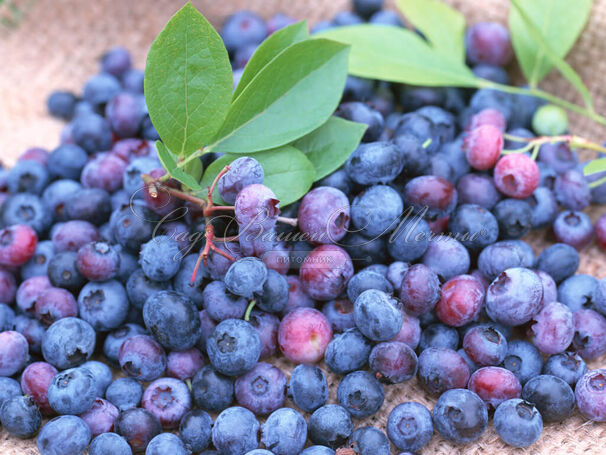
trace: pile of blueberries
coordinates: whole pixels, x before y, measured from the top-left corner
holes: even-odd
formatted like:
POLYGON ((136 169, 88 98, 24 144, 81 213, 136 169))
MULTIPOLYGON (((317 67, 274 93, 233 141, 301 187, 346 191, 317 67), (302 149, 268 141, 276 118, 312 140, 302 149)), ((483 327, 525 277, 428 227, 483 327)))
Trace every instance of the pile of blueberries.
MULTIPOLYGON (((142 72, 131 68, 130 54, 118 47, 102 56, 100 73, 87 80, 82 96, 55 91, 47 101, 50 113, 67 121, 57 149, 28 149, 13 168, 0 170, 0 418, 3 429, 17 438, 35 437, 41 455, 122 455, 144 452, 148 455, 184 454, 267 455, 391 454, 391 443, 403 454, 421 451, 435 432, 459 445, 477 440, 487 428, 490 412, 498 435, 510 446, 526 447, 539 439, 544 423, 565 421, 576 407, 589 420, 606 421, 606 369, 588 370, 585 362, 606 354, 606 281, 578 273, 579 251, 593 240, 594 225, 582 210, 591 203, 606 203, 606 185, 590 190, 575 152, 564 142, 542 144, 536 163, 527 153, 501 155, 524 144, 504 139, 503 133, 529 138, 562 122, 561 114, 531 98, 486 90, 410 87, 350 77, 336 115, 369 125, 362 142, 342 168, 321 180, 300 202, 281 209, 272 190, 263 185, 264 171, 253 157, 240 157, 218 181, 219 195, 235 208, 206 218, 197 204, 171 196, 141 178, 164 176, 153 142, 159 138, 146 112, 142 72), (432 411, 416 401, 390 405, 385 432, 360 420, 384 410, 385 390, 417 377, 417 385, 437 400, 432 411), (537 255, 521 237, 533 229, 551 226, 556 242, 537 255), (204 248, 206 223, 211 223, 219 239, 195 275, 199 252, 204 248), (329 383, 338 382, 335 402, 329 402, 329 383), (298 218, 297 227, 280 223, 281 217, 298 218)), ((509 78, 503 67, 513 57, 507 30, 495 23, 479 23, 467 29, 467 58, 477 75, 506 84, 509 78)), ((228 18, 221 33, 232 58, 235 80, 261 40, 293 20, 280 14, 266 22, 244 10, 228 18)), ((315 30, 363 22, 403 26, 394 12, 381 10, 381 0, 353 0, 353 9, 315 26, 315 30)), ((594 231, 603 246, 606 221, 602 218, 594 231)), ((210 153, 202 158, 205 167, 218 157, 210 153)), ((163 184, 179 189, 170 179, 163 184)))

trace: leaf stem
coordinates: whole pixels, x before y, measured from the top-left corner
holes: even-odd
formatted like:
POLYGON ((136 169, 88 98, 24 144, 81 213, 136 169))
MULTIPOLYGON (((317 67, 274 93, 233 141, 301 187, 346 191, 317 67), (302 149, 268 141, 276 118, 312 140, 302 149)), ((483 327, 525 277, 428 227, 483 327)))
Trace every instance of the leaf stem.
POLYGON ((256 300, 254 299, 252 300, 251 300, 245 312, 244 316, 244 320, 248 322, 250 318, 251 313, 256 304, 256 300))
POLYGON ((606 147, 581 137, 573 135, 549 136, 542 136, 530 138, 521 137, 505 133, 503 137, 509 140, 521 142, 528 142, 525 146, 519 149, 511 150, 503 150, 502 154, 519 153, 523 153, 529 150, 547 143, 567 142, 571 148, 581 148, 606 153, 606 147))
POLYGON ((282 223, 290 225, 294 227, 297 227, 298 223, 298 218, 294 218, 282 217, 278 216, 277 219, 277 221, 282 223))
POLYGON ((158 179, 154 179, 154 178, 146 174, 142 175, 142 179, 149 187, 150 195, 155 198, 157 195, 157 191, 161 191, 173 196, 200 206, 204 208, 206 206, 207 202, 203 199, 198 198, 190 194, 165 185, 158 179))
POLYGON ((543 99, 551 103, 587 117, 602 125, 606 125, 606 117, 600 115, 591 110, 570 102, 537 88, 530 88, 516 87, 497 83, 482 79, 478 79, 477 84, 479 88, 489 88, 512 94, 532 96, 543 99))

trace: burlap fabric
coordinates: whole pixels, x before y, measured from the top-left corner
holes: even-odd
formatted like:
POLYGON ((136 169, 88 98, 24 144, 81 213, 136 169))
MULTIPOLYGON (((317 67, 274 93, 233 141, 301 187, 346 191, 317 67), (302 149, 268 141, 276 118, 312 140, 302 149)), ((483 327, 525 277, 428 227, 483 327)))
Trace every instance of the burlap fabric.
MULTIPOLYGON (((0 31, 0 158, 9 165, 27 146, 38 145, 51 149, 56 146, 62 124, 46 115, 45 101, 49 91, 58 88, 80 91, 84 80, 97 70, 97 57, 110 46, 121 44, 132 50, 136 65, 142 68, 149 45, 168 19, 184 2, 177 0, 94 0, 12 0, 26 7, 26 15, 17 28, 10 31, 0 31)), ((453 454, 602 454, 606 452, 606 429, 605 425, 585 421, 577 412, 563 424, 547 424, 540 440, 530 448, 523 450, 507 447, 490 428, 476 443, 459 447, 436 435, 422 453, 453 454)), ((597 111, 606 114, 606 89, 603 84, 606 67, 606 0, 596 0, 588 25, 568 58, 569 63, 579 72, 595 99, 597 111)), ((245 7, 268 17, 280 10, 300 19, 306 18, 312 23, 348 7, 348 0, 194 0, 194 4, 216 25, 220 25, 225 16, 238 9, 245 7)), ((435 400, 423 393, 414 379, 406 383, 386 388, 386 401, 380 413, 365 421, 356 421, 356 426, 368 424, 384 428, 387 417, 392 408, 403 401, 417 400, 432 408, 435 400)), ((509 4, 506 0, 448 0, 464 13, 470 23, 482 20, 506 21, 509 4)), ((592 274, 600 278, 606 276, 604 254, 595 245, 583 250, 580 272, 592 274)), ((3 430, 0 434, 0 455, 38 454, 34 441, 21 441, 10 437, 3 430)), ((579 116, 571 116, 571 131, 598 141, 606 140, 606 130, 579 116)), ((580 102, 566 81, 555 74, 550 74, 540 86, 571 101, 580 102)), ((549 233, 535 232, 529 240, 537 252, 550 242, 549 233)), ((337 377, 330 377, 332 402, 336 397, 337 377)), ((603 212, 602 207, 592 207, 589 213, 594 220, 603 212)), ((591 363, 591 368, 606 367, 606 358, 591 363)), ((287 373, 293 366, 280 361, 287 373)), ((0 17, 7 12, 0 6, 0 17)), ((569 0, 571 9, 576 2, 569 0)))

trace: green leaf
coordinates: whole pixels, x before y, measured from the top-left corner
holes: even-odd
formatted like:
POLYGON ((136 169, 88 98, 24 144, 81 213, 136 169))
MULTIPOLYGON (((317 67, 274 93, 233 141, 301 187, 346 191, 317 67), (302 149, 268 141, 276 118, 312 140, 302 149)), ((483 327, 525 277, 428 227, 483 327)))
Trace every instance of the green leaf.
MULTIPOLYGON (((519 0, 511 0, 512 8, 516 10, 528 33, 551 64, 552 64, 559 70, 563 77, 567 79, 580 93, 588 108, 593 109, 591 95, 581 79, 571 66, 562 59, 552 48, 536 25, 526 11, 523 9, 519 0)), ((514 48, 516 51, 516 55, 520 58, 517 54, 518 49, 514 48)))
POLYGON ((267 64, 288 47, 295 43, 303 41, 309 38, 308 28, 306 21, 301 21, 275 32, 262 43, 255 52, 245 67, 240 80, 233 95, 234 100, 237 98, 251 81, 267 64))
POLYGON ((440 0, 398 0, 397 5, 402 13, 416 28, 420 30, 430 43, 434 49, 445 57, 461 62, 465 62, 465 52, 464 37, 466 24, 464 16, 458 11, 440 0))
MULTIPOLYGON (((273 190, 280 202, 280 208, 296 201, 305 195, 314 181, 315 173, 313 165, 301 151, 292 146, 287 145, 282 147, 257 153, 254 157, 262 166, 264 170, 264 184, 273 190)), ((228 164, 241 156, 236 154, 227 154, 212 162, 205 171, 202 181, 202 187, 208 188, 221 170, 228 164)), ((223 203, 216 189, 213 195, 213 200, 217 203, 223 203)))
POLYGON ((545 77, 553 65, 552 61, 547 57, 540 44, 529 30, 525 20, 521 16, 518 8, 521 8, 532 21, 544 39, 550 46, 555 56, 562 59, 567 55, 583 29, 588 19, 592 4, 592 0, 577 0, 572 3, 568 0, 533 0, 531 1, 518 2, 517 7, 510 8, 509 19, 509 25, 512 43, 522 70, 530 85, 535 86, 545 77))
POLYGON ((590 161, 584 168, 584 175, 590 175, 606 171, 606 158, 601 158, 590 161))
POLYGON ((149 51, 146 64, 144 85, 146 100, 152 122, 166 146, 180 157, 186 156, 205 145, 217 132, 224 120, 232 95, 232 72, 227 52, 220 37, 210 24, 191 4, 187 4, 175 14, 154 41, 149 51))
MULTIPOLYGON (((169 175, 183 184, 187 187, 195 192, 199 192, 203 189, 198 182, 198 180, 177 166, 177 156, 171 152, 162 142, 156 140, 156 146, 159 158, 164 168, 169 175)), ((193 160, 197 162, 201 160, 193 160)))
POLYGON ((449 59, 445 59, 443 55, 433 49, 421 38, 412 31, 401 28, 389 26, 369 25, 359 25, 330 29, 315 36, 319 36, 352 45, 349 61, 349 70, 351 74, 361 77, 422 86, 445 86, 478 87, 479 81, 464 63, 449 59))
POLYGON ((306 40, 292 45, 267 64, 253 79, 232 104, 223 125, 211 147, 213 152, 246 154, 277 147, 293 141, 322 125, 335 110, 340 100, 347 76, 348 47, 342 44, 326 40, 306 40))
POLYGON ((191 176, 198 182, 199 182, 202 176, 203 172, 203 167, 202 162, 200 158, 197 158, 187 163, 183 168, 183 171, 187 174, 191 176))
POLYGON ((319 180, 337 169, 346 161, 358 145, 368 125, 366 125, 349 121, 332 116, 325 124, 293 143, 295 147, 305 153, 314 166, 316 174, 314 179, 319 180))

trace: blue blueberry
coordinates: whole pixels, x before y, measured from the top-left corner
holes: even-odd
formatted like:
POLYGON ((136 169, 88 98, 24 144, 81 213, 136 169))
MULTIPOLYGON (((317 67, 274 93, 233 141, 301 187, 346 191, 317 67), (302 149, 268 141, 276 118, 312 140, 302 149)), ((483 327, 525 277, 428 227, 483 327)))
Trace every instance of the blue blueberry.
POLYGON ((91 357, 94 351, 96 340, 96 335, 94 329, 86 322, 80 319, 73 317, 67 317, 54 322, 48 329, 42 342, 42 352, 45 360, 59 369, 63 369, 72 368, 83 363, 91 357))
POLYGON ((353 316, 353 304, 347 299, 338 299, 325 303, 322 308, 322 311, 330 323, 333 332, 342 332, 348 329, 356 327, 353 316))
POLYGON ((248 322, 236 319, 228 319, 218 324, 211 336, 207 340, 207 350, 211 363, 215 369, 221 373, 230 376, 237 376, 243 374, 251 369, 256 363, 259 358, 261 350, 261 344, 259 336, 256 331, 248 322))
POLYGON ((17 224, 30 226, 40 237, 50 228, 52 221, 52 216, 48 208, 39 197, 33 194, 22 193, 18 193, 8 197, 4 202, 2 206, 2 224, 8 226, 17 224))
POLYGON ((4 402, 14 397, 20 396, 22 393, 21 388, 18 381, 8 377, 0 377, 0 409, 4 402))
POLYGON ((447 281, 455 276, 465 274, 469 270, 470 264, 470 258, 469 253, 465 247, 457 240, 448 235, 441 235, 432 238, 422 259, 423 264, 431 268, 438 276, 442 282, 447 281))
POLYGON ((152 413, 142 408, 133 408, 122 412, 120 414, 114 425, 116 433, 124 437, 127 441, 135 453, 144 451, 152 439, 162 431, 161 423, 152 413))
POLYGON ((268 33, 266 25, 262 19, 255 13, 245 10, 241 10, 230 16, 221 29, 221 36, 228 52, 233 53, 237 50, 247 45, 255 44, 259 44, 264 40, 268 33))
POLYGON ((513 96, 507 93, 491 89, 485 88, 476 91, 471 97, 469 105, 473 113, 476 113, 488 108, 492 108, 502 113, 507 121, 512 117, 513 105, 513 96))
POLYGON ((103 347, 103 352, 108 360, 116 366, 118 363, 119 353, 121 345, 126 339, 135 335, 142 335, 147 334, 147 331, 140 325, 132 323, 128 323, 123 326, 113 331, 106 336, 103 347))
POLYGON ((422 331, 419 346, 419 351, 422 351, 430 347, 439 348, 446 348, 456 350, 459 344, 459 335, 456 329, 440 323, 430 325, 422 331))
POLYGON ((113 381, 113 374, 109 366, 102 362, 97 361, 93 360, 90 360, 81 365, 81 368, 86 368, 92 373, 94 381, 96 386, 95 397, 101 398, 105 397, 106 390, 113 381))
POLYGON ((465 246, 469 249, 476 251, 494 243, 497 239, 499 235, 499 227, 496 219, 493 214, 486 209, 478 205, 472 204, 461 204, 450 218, 449 225, 450 232, 465 246))
POLYGON ((543 360, 541 355, 537 348, 529 342, 522 340, 510 340, 507 345, 507 353, 502 364, 503 367, 509 370, 518 378, 519 382, 523 385, 532 378, 539 375, 543 366, 543 360))
POLYGON ((121 79, 124 90, 134 93, 138 93, 143 94, 144 90, 143 88, 144 74, 143 70, 135 69, 129 69, 123 74, 121 79))
POLYGON ((393 233, 389 236, 387 246, 390 255, 397 261, 410 262, 417 260, 424 255, 427 250, 431 236, 430 230, 428 224, 424 219, 416 217, 407 218, 399 222, 393 233))
POLYGON ((335 451, 325 446, 317 445, 313 445, 302 451, 300 455, 335 455, 335 451))
POLYGON ((121 138, 127 138, 136 136, 140 128, 141 122, 146 113, 145 101, 141 95, 128 92, 121 92, 110 100, 105 107, 105 116, 109 123, 114 133, 121 138))
MULTIPOLYGON (((192 276, 198 260, 198 254, 189 254, 183 259, 179 270, 173 279, 173 285, 175 290, 187 296, 195 303, 198 308, 202 308, 204 301, 203 290, 207 284, 209 276, 208 270, 201 263, 197 272, 196 277, 194 282, 191 281, 192 276)), ((148 285, 154 287, 153 282, 150 281, 148 285)))
POLYGON ((81 172, 88 160, 88 154, 84 149, 74 144, 63 144, 52 151, 49 156, 47 165, 50 173, 53 177, 74 180, 79 180, 81 172))
POLYGON ((140 264, 143 271, 147 277, 154 281, 167 281, 174 277, 179 270, 182 258, 178 243, 173 239, 167 236, 156 236, 142 246, 140 254, 140 264))
POLYGON ((197 406, 209 412, 218 412, 227 408, 232 402, 234 398, 234 383, 232 378, 223 375, 214 370, 211 365, 206 365, 196 374, 192 382, 192 392, 194 400, 197 406))
POLYGON ((184 350, 193 347, 198 340, 201 334, 200 320, 197 309, 194 303, 186 297, 174 291, 161 291, 152 295, 146 302, 143 308, 143 316, 147 329, 151 332, 161 345, 168 349, 175 350, 184 350))
POLYGON ((399 175, 403 168, 404 164, 403 158, 396 146, 387 142, 373 142, 371 143, 361 144, 351 155, 345 165, 345 169, 350 179, 359 184, 364 185, 369 185, 383 183, 387 183, 395 179, 399 175))
MULTIPOLYGON (((417 138, 422 145, 426 143, 425 151, 431 155, 435 154, 438 150, 441 144, 441 139, 436 126, 432 120, 427 116, 417 111, 408 113, 403 115, 396 124, 394 133, 396 137, 402 135, 411 135, 417 138)), ((400 100, 403 105, 407 105, 408 110, 413 110, 423 105, 427 105, 426 98, 441 98, 442 92, 431 89, 414 87, 405 87, 401 92, 400 100)), ((437 104, 431 102, 428 104, 437 104)))
POLYGON ((115 433, 111 432, 109 433, 103 433, 93 439, 89 447, 89 455, 132 455, 132 451, 126 439, 115 433))
MULTIPOLYGON (((355 232, 351 232, 344 237, 340 242, 340 246, 344 248, 350 256, 356 260, 356 264, 362 267, 371 265, 375 263, 385 261, 387 253, 387 244, 385 238, 379 237, 369 239, 360 234, 355 232)), ((302 261, 302 259, 297 259, 298 261, 302 261)))
POLYGON ((400 450, 412 452, 422 449, 430 440, 433 434, 433 426, 431 414, 426 407, 419 403, 415 402, 404 402, 393 408, 389 415, 386 427, 387 434, 392 443, 400 450))
POLYGON ((251 298, 255 292, 261 292, 268 275, 268 271, 266 266, 260 259, 252 257, 247 257, 235 261, 228 269, 224 279, 225 284, 228 290, 234 294, 244 297, 251 298))
POLYGON ((571 415, 575 407, 575 395, 570 385, 565 381, 559 377, 548 375, 538 375, 528 381, 524 386, 522 392, 523 399, 535 405, 545 422, 562 422, 571 415))
POLYGON ((382 291, 374 289, 370 289, 361 293, 354 303, 354 320, 359 330, 367 337, 375 341, 386 341, 391 339, 400 331, 403 321, 401 305, 399 301, 382 291))
POLYGON ((137 308, 141 309, 149 297, 163 290, 172 290, 171 282, 159 282, 151 280, 146 276, 142 269, 138 269, 131 274, 126 284, 126 291, 131 304, 137 308))
POLYGON ((247 299, 233 294, 227 290, 225 284, 221 281, 213 281, 206 286, 203 291, 204 307, 211 318, 218 322, 228 319, 239 319, 243 317, 248 305, 247 299))
POLYGON ((295 410, 290 408, 280 408, 273 412, 262 426, 262 434, 261 441, 274 455, 287 455, 300 453, 305 445, 307 438, 307 424, 303 416, 295 410))
POLYGON ((353 225, 360 233, 370 238, 382 235, 390 232, 400 224, 400 216, 403 210, 403 203, 401 198, 397 191, 390 187, 385 185, 375 185, 370 187, 356 197, 351 204, 351 217, 353 225))
POLYGON ((341 191, 345 194, 351 193, 353 183, 347 174, 344 169, 340 168, 317 182, 319 186, 327 186, 339 189, 341 191))
POLYGON ((192 410, 185 414, 181 420, 179 427, 179 433, 183 442, 188 449, 194 452, 200 452, 208 447, 211 441, 211 434, 213 422, 209 414, 201 410, 192 410))
POLYGON ((578 211, 582 210, 590 204, 591 200, 591 192, 587 181, 583 173, 576 169, 569 169, 561 174, 556 178, 553 190, 558 203, 565 209, 578 211))
POLYGON ((336 334, 333 339, 329 342, 325 352, 325 360, 326 364, 330 370, 338 374, 345 374, 360 369, 367 363, 371 348, 371 342, 356 328, 352 328, 347 330, 340 334, 336 334))
POLYGON ((121 87, 119 81, 112 75, 106 73, 102 73, 91 77, 86 83, 83 90, 83 99, 94 106, 102 106, 108 102, 121 91, 121 87))
POLYGON ((317 409, 311 416, 308 421, 308 432, 310 440, 315 444, 322 445, 334 449, 341 447, 345 444, 353 432, 354 426, 350 415, 346 409, 339 405, 332 404, 328 404, 317 409))
POLYGON ((142 199, 143 197, 142 191, 143 185, 142 175, 150 173, 153 170, 162 166, 155 157, 144 156, 133 159, 128 165, 124 171, 122 185, 127 194, 131 197, 142 199))
POLYGON ((504 271, 492 282, 487 291, 486 298, 486 307, 487 313, 491 319, 506 325, 516 326, 528 322, 540 309, 543 297, 543 283, 536 273, 529 269, 521 267, 514 267, 504 271))
POLYGON ((96 389, 96 382, 90 370, 83 368, 72 368, 59 373, 54 377, 48 389, 48 398, 50 406, 59 414, 67 414, 76 415, 81 414, 90 409, 95 399, 96 389))
POLYGON ((359 296, 365 291, 371 289, 379 290, 391 294, 393 291, 393 287, 384 275, 368 270, 362 270, 352 276, 347 285, 347 294, 350 301, 354 303, 359 296))
POLYGON ((579 354, 571 352, 564 352, 550 356, 544 363, 542 372, 543 374, 558 377, 562 379, 572 387, 574 387, 580 378, 587 372, 588 368, 585 362, 579 354))
POLYGON ((109 123, 101 116, 94 114, 88 114, 79 116, 73 120, 73 135, 75 143, 90 154, 97 152, 108 150, 111 148, 112 140, 112 134, 109 123))
POLYGON ((404 25, 402 21, 398 15, 394 11, 388 10, 382 10, 378 11, 371 16, 368 23, 379 25, 388 25, 392 26, 403 27, 404 25))
POLYGON ((538 410, 530 403, 521 399, 515 398, 503 402, 497 408, 494 415, 494 423, 495 429, 503 441, 512 446, 521 448, 529 446, 538 440, 541 434, 543 427, 543 421, 538 410))
POLYGON ((87 424, 80 418, 75 416, 68 415, 57 417, 47 422, 40 431, 37 438, 37 447, 41 455, 74 455, 82 453, 86 450, 91 439, 91 432, 87 424))
POLYGON ((252 411, 257 415, 266 415, 274 411, 283 405, 286 395, 286 377, 280 369, 270 364, 263 362, 259 362, 249 371, 235 380, 235 394, 237 402, 241 405, 252 411))
POLYGON ((373 454, 380 455, 390 455, 390 445, 387 436, 380 430, 374 427, 368 426, 366 427, 360 427, 354 431, 349 440, 349 446, 353 449, 356 454, 365 455, 369 455, 373 454))
POLYGON ((182 440, 177 435, 170 433, 161 433, 154 437, 149 443, 145 451, 146 455, 162 455, 166 454, 181 455, 190 455, 191 451, 186 448, 182 440))
POLYGON ((340 105, 336 113, 339 117, 362 124, 367 125, 367 128, 362 138, 362 142, 372 142, 378 140, 384 128, 384 119, 380 112, 366 104, 361 102, 347 102, 340 105))
POLYGON ((110 206, 110 197, 106 190, 99 188, 82 188, 73 193, 66 202, 66 212, 69 219, 78 220, 85 220, 98 226, 108 221, 111 213, 110 206))
POLYGON ((385 394, 383 386, 370 372, 364 371, 356 371, 346 375, 339 384, 337 391, 337 397, 338 403, 348 411, 353 417, 360 418, 364 418, 374 414, 380 409, 385 398, 385 394))
POLYGON ((83 287, 78 296, 78 305, 80 317, 91 325, 95 330, 102 331, 109 331, 117 328, 123 324, 128 314, 129 304, 128 298, 125 290, 122 284, 116 280, 110 280, 102 282, 89 282, 83 287))
POLYGON ((583 309, 594 309, 595 303, 598 299, 598 280, 592 276, 584 274, 577 274, 567 278, 558 285, 558 302, 562 303, 567 306, 574 312, 583 309))
POLYGON ((75 107, 77 100, 76 96, 70 92, 57 90, 51 93, 47 100, 47 109, 52 116, 66 120, 70 120, 73 116, 75 107))
POLYGON ((525 242, 521 240, 504 240, 485 247, 478 257, 478 267, 481 272, 488 280, 492 281, 504 271, 509 268, 518 267, 524 267, 528 268, 534 266, 535 258, 532 248, 525 242))
MULTIPOLYGON (((503 68, 499 66, 495 65, 481 63, 474 66, 472 70, 476 77, 477 77, 501 84, 509 85, 509 77, 507 71, 503 68)), ((510 147, 505 147, 508 149, 510 147)))
POLYGON ((578 252, 571 246, 561 243, 557 243, 550 246, 541 252, 537 258, 536 264, 536 268, 547 273, 558 283, 559 283, 576 272, 580 261, 578 252))
POLYGON ((11 307, 4 303, 0 303, 0 332, 11 330, 13 330, 15 323, 15 313, 11 307))
POLYGON ((32 258, 25 264, 21 268, 21 276, 23 280, 36 276, 46 276, 49 262, 54 255, 54 248, 50 240, 39 241, 36 247, 36 250, 32 258))
POLYGON ((30 160, 23 160, 17 162, 8 173, 6 181, 8 188, 11 193, 27 193, 40 195, 49 183, 49 173, 46 167, 36 161, 30 160))
POLYGON ((242 407, 235 406, 222 411, 217 417, 215 423, 212 429, 212 440, 215 447, 224 455, 240 455, 258 447, 258 434, 260 427, 259 423, 252 412, 242 407))
POLYGON ((456 188, 458 193, 460 204, 476 204, 490 211, 502 197, 496 188, 492 178, 487 175, 474 173, 470 173, 463 176, 458 180, 456 188))
POLYGON ((493 213, 498 223, 499 229, 499 238, 504 239, 517 239, 522 237, 528 233, 532 227, 532 210, 530 204, 526 201, 515 199, 504 199, 497 203, 493 209, 493 213))
POLYGON ((475 441, 479 438, 486 428, 488 423, 488 415, 486 406, 480 397, 473 392, 465 389, 452 389, 443 393, 437 401, 434 407, 433 414, 433 422, 436 429, 443 437, 458 444, 464 444, 475 441))
POLYGON ((42 198, 52 214, 55 221, 66 221, 70 218, 67 213, 68 203, 73 194, 83 187, 76 181, 68 179, 61 179, 53 182, 44 189, 42 198))
POLYGON ((410 346, 402 342, 395 341, 378 343, 372 350, 369 359, 369 364, 371 369, 382 383, 391 384, 400 383, 409 380, 416 374, 417 366, 417 356, 410 346))
POLYGON ((313 412, 320 407, 326 404, 329 394, 328 384, 324 372, 317 366, 301 364, 296 367, 292 372, 288 386, 289 395, 295 404, 301 409, 306 412, 313 412))
POLYGON ((289 293, 289 285, 284 275, 279 273, 274 270, 268 270, 267 278, 263 286, 262 290, 255 293, 256 305, 262 310, 267 312, 276 313, 282 312, 288 303, 289 293))
POLYGON ((136 408, 140 404, 143 393, 143 388, 139 382, 131 378, 118 378, 107 387, 105 394, 106 399, 119 409, 121 412, 129 409, 136 408))
POLYGON ((3 402, 0 408, 0 421, 4 429, 12 436, 24 439, 32 438, 38 431, 42 422, 42 417, 34 401, 29 396, 15 396, 3 402))
POLYGON ((526 201, 530 204, 532 212, 532 225, 533 229, 538 229, 546 227, 552 224, 556 218, 558 213, 558 205, 555 197, 553 193, 549 188, 540 185, 526 201))

